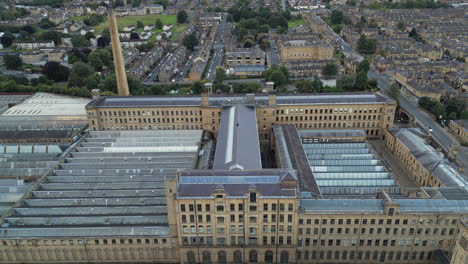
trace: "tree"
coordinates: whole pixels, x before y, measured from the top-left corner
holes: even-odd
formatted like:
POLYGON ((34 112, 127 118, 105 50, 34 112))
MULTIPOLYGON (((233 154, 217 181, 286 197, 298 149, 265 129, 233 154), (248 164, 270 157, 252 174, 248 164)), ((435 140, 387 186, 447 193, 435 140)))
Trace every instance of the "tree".
POLYGON ((368 60, 364 59, 366 60, 361 61, 358 65, 357 69, 357 73, 363 72, 367 74, 367 72, 368 72, 370 68, 370 64, 368 60))
POLYGON ((187 47, 189 50, 194 51, 195 47, 199 44, 199 41, 197 37, 195 32, 194 32, 189 35, 186 35, 183 40, 183 45, 187 47))
POLYGON ((91 14, 86 18, 82 21, 88 26, 96 26, 101 23, 104 22, 104 16, 102 15, 97 14, 93 13, 95 14, 91 14))
POLYGON ((62 34, 54 30, 48 30, 50 31, 46 31, 40 34, 38 37, 39 40, 50 41, 54 41, 55 45, 57 45, 61 44, 61 38, 62 34))
POLYGON ((81 61, 78 61, 73 64, 71 72, 69 76, 68 82, 68 86, 71 87, 84 87, 86 84, 84 80, 88 77, 94 74, 95 72, 91 66, 81 61))
POLYGON ((357 47, 359 52, 363 54, 374 54, 376 50, 377 42, 378 41, 374 38, 367 39, 364 35, 361 35, 359 39, 358 40, 357 47))
POLYGON ((112 64, 112 56, 110 52, 106 49, 101 48, 94 51, 89 54, 88 57, 89 64, 93 67, 95 71, 100 71, 105 67, 110 67, 112 64))
POLYGON ((314 90, 319 93, 323 92, 323 83, 317 75, 314 76, 313 84, 314 90))
POLYGON ((438 102, 436 102, 434 106, 430 111, 434 116, 437 120, 445 119, 443 118, 446 116, 446 112, 445 107, 442 103, 438 102))
POLYGON ((415 38, 416 37, 418 33, 417 33, 415 28, 411 28, 413 29, 409 32, 409 37, 415 38))
POLYGON ((28 34, 32 34, 36 32, 36 28, 30 25, 26 25, 21 28, 24 31, 30 33, 28 34))
POLYGON ((160 29, 164 28, 163 27, 163 24, 161 20, 161 19, 158 18, 155 23, 155 28, 160 29))
POLYGON ((340 90, 347 91, 352 91, 354 90, 355 78, 353 75, 342 75, 341 77, 337 79, 336 84, 336 88, 340 90))
POLYGON ((47 76, 48 79, 60 82, 61 81, 67 81, 70 73, 68 68, 60 64, 59 62, 50 61, 45 64, 43 68, 42 73, 47 76))
POLYGON ((460 119, 468 119, 468 110, 463 110, 465 111, 462 111, 460 115, 460 119))
POLYGON ((393 82, 390 88, 389 95, 392 98, 397 102, 397 104, 399 103, 400 89, 397 83, 395 82, 393 82))
POLYGON ((224 81, 226 77, 226 73, 225 69, 221 67, 217 67, 215 73, 215 82, 216 82, 220 83, 224 81))
POLYGON ((256 82, 240 83, 237 82, 232 85, 232 86, 234 93, 255 93, 259 91, 261 87, 260 88, 260 83, 256 82))
POLYGON ((95 38, 95 36, 93 32, 88 32, 85 34, 85 38, 88 40, 92 39, 90 38, 95 38))
POLYGON ((260 48, 265 51, 266 50, 270 48, 270 43, 268 39, 266 38, 264 39, 262 39, 260 43, 260 48))
POLYGON ((418 104, 425 109, 429 109, 433 107, 435 104, 435 103, 431 98, 427 97, 422 97, 418 100, 418 104))
POLYGON ((145 28, 144 27, 144 25, 142 21, 137 21, 137 23, 136 28, 141 29, 145 28))
POLYGON ((330 17, 330 21, 332 25, 337 24, 341 24, 343 23, 344 15, 342 11, 334 10, 331 13, 330 17))
POLYGON ((110 43, 108 39, 104 37, 99 37, 97 40, 97 44, 98 48, 103 48, 109 45, 110 43))
POLYGON ((297 89, 300 93, 311 93, 315 92, 314 90, 314 86, 313 81, 306 79, 302 80, 297 81, 295 85, 297 89))
POLYGON ((5 34, 0 38, 0 42, 3 46, 5 48, 10 47, 13 43, 14 38, 13 34, 9 32, 5 32, 5 34))
POLYGON ((43 29, 47 29, 51 28, 56 27, 56 24, 48 20, 50 19, 47 18, 43 18, 39 23, 39 27, 43 29))
POLYGON ((184 10, 180 10, 177 14, 177 23, 182 24, 182 23, 186 23, 188 19, 188 15, 186 11, 184 10))
POLYGON ((323 75, 329 77, 337 74, 338 72, 338 67, 335 63, 329 62, 323 67, 322 72, 323 75))
POLYGON ((361 72, 359 73, 357 73, 354 88, 354 90, 360 91, 364 91, 367 90, 368 82, 368 80, 367 73, 361 72))
POLYGON ((83 36, 73 36, 71 39, 71 40, 73 47, 89 47, 91 45, 90 41, 83 36))
POLYGON ((199 94, 203 92, 203 87, 204 89, 202 82, 200 81, 195 81, 192 85, 192 90, 193 94, 199 94))
POLYGON ((276 65, 274 65, 264 72, 264 76, 266 81, 270 81, 274 82, 276 87, 280 87, 288 83, 289 81, 289 74, 288 69, 284 66, 279 67, 276 65))
POLYGON ((16 55, 4 55, 3 57, 3 61, 7 69, 13 69, 13 70, 17 69, 23 65, 23 63, 20 57, 16 55))
POLYGON ((405 27, 405 23, 403 21, 399 21, 396 26, 397 26, 398 29, 402 31, 404 30, 406 26, 405 27))
POLYGON ((347 0, 346 3, 346 5, 352 6, 356 6, 356 1, 354 0, 347 0))

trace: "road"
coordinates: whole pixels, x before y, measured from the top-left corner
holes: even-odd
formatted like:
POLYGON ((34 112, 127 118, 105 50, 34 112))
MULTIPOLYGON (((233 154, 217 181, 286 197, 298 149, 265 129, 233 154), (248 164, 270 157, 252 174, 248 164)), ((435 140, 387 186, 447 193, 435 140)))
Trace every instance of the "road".
POLYGON ((278 52, 279 52, 275 40, 269 40, 270 46, 267 53, 267 58, 268 66, 270 67, 273 65, 281 65, 280 60, 278 52))
POLYGON ((168 53, 158 64, 150 73, 146 78, 145 81, 145 83, 152 82, 156 80, 160 69, 165 62, 172 56, 172 53, 168 53))
MULTIPOLYGON (((400 107, 401 107, 408 112, 414 117, 416 121, 420 123, 424 128, 431 127, 433 131, 431 132, 426 130, 445 151, 448 152, 448 148, 453 145, 458 149, 457 158, 457 163, 465 168, 465 177, 468 172, 468 148, 461 146, 457 140, 449 133, 436 122, 431 115, 419 107, 418 105, 402 94, 401 94, 399 98, 400 107)), ((375 70, 371 69, 368 74, 369 77, 378 80, 379 86, 384 92, 388 93, 391 85, 391 78, 386 74, 378 74, 375 70)))
POLYGON ((224 46, 222 43, 222 37, 224 34, 226 23, 226 17, 227 17, 225 13, 222 14, 221 22, 219 27, 219 31, 217 32, 217 36, 213 46, 214 52, 212 59, 211 59, 209 68, 207 74, 207 79, 214 81, 215 77, 216 68, 220 66, 221 64, 224 53, 223 50, 224 46))
POLYGON ((176 76, 175 80, 179 81, 183 81, 184 77, 186 76, 192 65, 193 61, 194 57, 195 58, 196 53, 194 50, 194 53, 193 51, 184 65, 182 71, 176 76))

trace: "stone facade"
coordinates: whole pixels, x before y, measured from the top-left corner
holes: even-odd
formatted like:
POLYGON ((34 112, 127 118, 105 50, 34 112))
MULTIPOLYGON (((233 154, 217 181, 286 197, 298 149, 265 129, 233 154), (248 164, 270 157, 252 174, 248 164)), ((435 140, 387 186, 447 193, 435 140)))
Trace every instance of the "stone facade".
POLYGON ((284 63, 290 60, 325 60, 333 58, 333 47, 320 41, 311 42, 304 40, 288 40, 284 41, 281 41, 279 45, 281 61, 284 63))
POLYGON ((450 128, 463 142, 468 143, 468 120, 451 120, 450 123, 450 128))

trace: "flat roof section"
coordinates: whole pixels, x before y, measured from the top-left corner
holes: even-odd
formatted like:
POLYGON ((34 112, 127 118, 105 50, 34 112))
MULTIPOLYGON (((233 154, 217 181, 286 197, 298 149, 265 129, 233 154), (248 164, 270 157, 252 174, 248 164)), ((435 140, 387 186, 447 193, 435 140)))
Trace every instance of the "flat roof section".
POLYGON ((96 237, 119 236, 123 237, 140 236, 168 236, 169 232, 164 185, 165 175, 174 175, 180 170, 194 168, 203 132, 199 130, 162 130, 152 131, 92 131, 65 159, 53 173, 47 176, 29 191, 18 207, 14 207, 4 216, 0 236, 4 238, 77 237, 96 237))
POLYGON ((221 114, 221 120, 217 140, 213 169, 234 170, 253 170, 262 168, 259 142, 256 115, 255 106, 235 105, 230 107, 226 107, 221 114))
POLYGON ((269 169, 247 170, 214 170, 188 170, 179 172, 177 192, 177 197, 180 199, 189 198, 187 199, 212 197, 214 191, 219 190, 225 192, 228 198, 245 197, 248 191, 253 189, 257 191, 261 197, 296 197, 297 193, 295 186, 283 185, 281 181, 288 181, 295 182, 297 179, 295 171, 290 169, 269 169))
MULTIPOLYGON (((314 104, 318 105, 331 104, 380 104, 394 101, 382 93, 372 93, 360 92, 358 93, 342 93, 320 94, 305 94, 283 95, 277 95, 276 100, 277 105, 310 105, 314 104)), ((201 103, 201 96, 141 96, 125 97, 113 96, 111 97, 102 97, 92 101, 87 105, 97 107, 143 107, 186 106, 199 106, 201 103)), ((209 106, 221 106, 225 104, 231 104, 235 102, 242 103, 246 101, 246 96, 242 95, 209 95, 209 106)), ((268 104, 268 95, 262 94, 255 97, 256 106, 268 104)))
POLYGON ((9 109, 3 113, 3 116, 81 116, 86 120, 86 114, 85 107, 91 100, 91 99, 60 95, 48 93, 38 92, 21 103, 9 109))

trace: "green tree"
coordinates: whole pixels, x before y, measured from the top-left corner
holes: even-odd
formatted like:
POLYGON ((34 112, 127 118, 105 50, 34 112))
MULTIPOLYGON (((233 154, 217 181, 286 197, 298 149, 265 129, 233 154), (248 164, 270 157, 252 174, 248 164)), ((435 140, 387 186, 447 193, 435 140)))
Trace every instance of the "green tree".
POLYGON ((313 81, 306 79, 301 80, 297 81, 295 85, 297 89, 300 93, 311 93, 315 92, 314 87, 313 81))
POLYGON ((96 26, 101 23, 104 22, 104 17, 103 15, 95 14, 90 14, 90 15, 82 21, 88 26, 96 26))
POLYGON ((199 41, 197 37, 195 32, 191 33, 193 34, 187 35, 185 36, 182 43, 183 43, 183 45, 187 47, 189 50, 194 51, 195 47, 199 44, 199 41))
POLYGON ((5 32, 3 36, 0 38, 0 42, 3 46, 5 48, 10 47, 13 43, 13 41, 15 38, 12 33, 8 32, 5 32))
POLYGON ((351 75, 343 75, 337 79, 336 84, 336 88, 343 91, 352 91, 354 90, 355 76, 351 75))
POLYGON ((374 54, 376 50, 377 44, 377 40, 374 38, 367 39, 364 35, 363 36, 362 34, 358 40, 357 47, 359 52, 363 54, 374 54))
POLYGON ((460 119, 468 119, 468 110, 463 110, 465 111, 462 111, 460 115, 460 119))
POLYGON ((445 118, 446 114, 445 106, 441 103, 440 102, 436 102, 434 106, 431 110, 430 112, 432 113, 437 120, 440 120, 445 118))
POLYGON ((368 84, 368 80, 367 73, 361 72, 359 73, 357 73, 354 88, 354 90, 360 91, 364 91, 367 90, 368 84))
POLYGON ((137 21, 137 23, 136 28, 139 29, 143 29, 144 27, 144 23, 141 21, 137 21))
POLYGON ((86 86, 85 79, 90 76, 94 74, 95 74, 95 72, 91 66, 81 61, 77 61, 72 65, 72 69, 69 76, 68 82, 68 86, 71 87, 82 87, 86 86))
POLYGON ((338 24, 342 24, 343 23, 344 15, 342 11, 337 10, 333 10, 331 13, 330 17, 330 21, 332 25, 338 24))
POLYGON ((55 45, 57 45, 61 44, 61 38, 62 34, 54 30, 51 30, 43 32, 38 36, 38 40, 50 41, 54 41, 55 45))
POLYGON ((313 82, 314 90, 315 91, 319 93, 322 93, 323 91, 323 83, 317 75, 315 75, 314 78, 313 82))
POLYGON ((356 0, 347 0, 346 3, 346 5, 351 6, 356 6, 356 0))
POLYGON ((357 73, 358 73, 362 72, 367 74, 367 72, 368 72, 370 68, 370 64, 369 61, 365 59, 366 60, 361 61, 358 65, 357 69, 357 73))
POLYGON ((89 63, 93 67, 95 71, 100 71, 105 67, 110 67, 112 64, 112 56, 110 52, 106 49, 96 49, 96 50, 92 52, 88 55, 88 59, 89 63))
POLYGON ((400 89, 397 83, 395 82, 393 82, 390 88, 389 95, 392 98, 398 103, 399 103, 400 91, 400 89))
POLYGON ((406 26, 405 27, 405 23, 403 21, 399 21, 396 26, 397 26, 398 29, 402 31, 404 31, 406 26))
POLYGON ((16 55, 4 55, 3 57, 3 61, 7 69, 12 69, 14 70, 20 68, 23 64, 23 63, 20 57, 16 55))
POLYGON ((182 24, 182 23, 186 23, 188 20, 188 15, 186 11, 184 10, 180 10, 179 12, 178 10, 177 17, 177 23, 182 24))
POLYGON ((329 77, 337 74, 338 72, 338 67, 335 63, 331 62, 329 62, 324 66, 322 70, 322 74, 327 77, 329 77))
POLYGON ((64 81, 68 80, 69 74, 70 73, 68 68, 60 64, 59 62, 50 61, 45 64, 43 68, 42 73, 47 76, 48 79, 56 81, 64 81))
POLYGON ((192 85, 192 90, 193 94, 199 94, 203 92, 203 87, 204 89, 202 82, 200 81, 195 81, 192 85))
POLYGON ((83 36, 73 36, 71 39, 71 40, 73 47, 89 47, 91 43, 90 42, 90 41, 83 36))
POLYGON ((225 69, 221 67, 217 67, 215 73, 215 82, 222 83, 226 78, 226 71, 225 69))
POLYGON ((48 20, 50 19, 47 18, 43 18, 39 23, 39 27, 43 29, 47 29, 52 28, 57 26, 56 24, 48 20))
POLYGON ((274 82, 276 87, 280 87, 288 83, 289 81, 289 74, 288 69, 284 66, 278 67, 280 66, 274 65, 264 72, 264 76, 266 81, 270 81, 274 82))
POLYGON ((90 38, 95 38, 95 36, 93 32, 88 32, 85 34, 85 38, 88 40, 92 39, 90 38))
POLYGON ((160 29, 164 28, 163 27, 163 24, 160 18, 158 18, 155 23, 155 28, 160 29))
POLYGON ((427 110, 431 108, 435 105, 435 103, 431 98, 427 97, 422 97, 418 100, 418 104, 422 107, 427 110))

